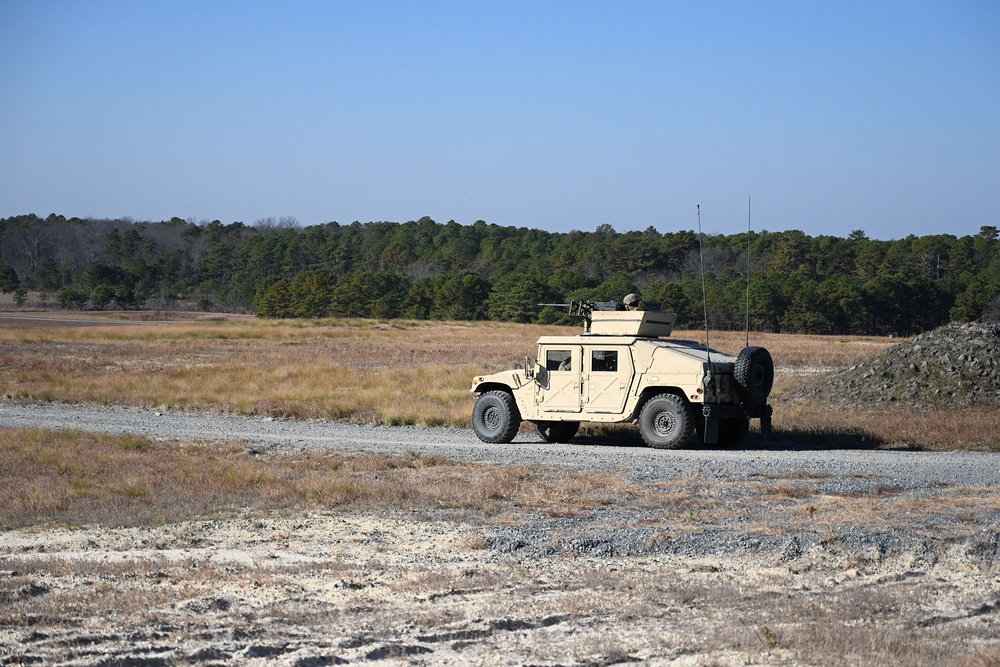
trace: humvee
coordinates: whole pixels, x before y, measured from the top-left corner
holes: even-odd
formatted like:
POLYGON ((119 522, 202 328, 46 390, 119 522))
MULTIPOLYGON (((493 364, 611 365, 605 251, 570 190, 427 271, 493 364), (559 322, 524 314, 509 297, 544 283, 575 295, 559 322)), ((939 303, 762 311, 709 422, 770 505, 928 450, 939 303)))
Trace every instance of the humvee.
POLYGON ((722 447, 736 447, 747 435, 750 418, 760 418, 762 435, 769 440, 771 407, 766 403, 773 384, 774 368, 770 354, 764 347, 748 346, 734 357, 692 341, 670 339, 676 314, 649 310, 617 310, 616 301, 599 304, 573 302, 568 305, 571 313, 585 320, 584 331, 577 335, 539 337, 536 362, 526 359, 523 367, 474 378, 471 391, 477 395, 472 417, 474 432, 486 443, 506 443, 512 441, 524 420, 531 422, 545 442, 566 442, 575 436, 581 423, 637 423, 642 439, 653 448, 674 448, 700 443, 722 447))

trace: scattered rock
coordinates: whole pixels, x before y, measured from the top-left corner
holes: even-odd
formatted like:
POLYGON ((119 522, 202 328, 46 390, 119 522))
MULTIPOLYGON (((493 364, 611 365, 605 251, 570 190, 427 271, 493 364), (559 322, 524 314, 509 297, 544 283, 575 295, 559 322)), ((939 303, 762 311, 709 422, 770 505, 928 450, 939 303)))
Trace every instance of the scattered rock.
POLYGON ((349 664, 349 661, 334 655, 322 655, 320 656, 310 656, 297 659, 294 663, 294 667, 326 667, 332 665, 338 665, 349 664))
POLYGON ((191 653, 188 657, 188 662, 206 662, 215 660, 219 660, 223 661, 232 659, 232 653, 215 647, 205 647, 191 653))
POLYGON ((418 645, 410 645, 390 644, 370 651, 365 657, 366 660, 381 660, 405 658, 411 656, 432 653, 432 649, 418 645))
POLYGON ((283 655, 296 650, 285 645, 276 646, 260 644, 252 644, 238 654, 238 658, 270 658, 283 655))
POLYGON ((38 597, 46 594, 50 592, 49 588, 45 586, 32 583, 18 588, 12 591, 0 591, 0 602, 7 603, 38 597))

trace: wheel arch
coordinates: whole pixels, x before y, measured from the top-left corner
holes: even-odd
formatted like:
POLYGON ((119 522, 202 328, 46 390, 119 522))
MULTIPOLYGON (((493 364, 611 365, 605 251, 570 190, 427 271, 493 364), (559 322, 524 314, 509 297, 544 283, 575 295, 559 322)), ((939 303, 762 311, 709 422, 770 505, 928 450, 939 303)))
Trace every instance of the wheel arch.
POLYGON ((691 403, 682 389, 675 386, 651 386, 644 389, 641 393, 637 401, 629 419, 633 421, 637 420, 645 404, 653 397, 663 394, 672 394, 678 396, 688 404, 691 403))
POLYGON ((514 388, 505 383, 492 381, 482 383, 476 386, 474 390, 473 390, 475 394, 481 395, 491 391, 497 391, 495 390, 505 391, 513 395, 515 394, 514 388))

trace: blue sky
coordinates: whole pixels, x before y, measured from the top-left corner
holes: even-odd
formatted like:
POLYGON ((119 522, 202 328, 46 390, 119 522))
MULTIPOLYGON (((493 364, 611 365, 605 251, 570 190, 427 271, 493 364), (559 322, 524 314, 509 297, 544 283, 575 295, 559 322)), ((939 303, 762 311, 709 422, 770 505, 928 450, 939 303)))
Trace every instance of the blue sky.
POLYGON ((618 229, 693 230, 699 203, 706 233, 736 233, 747 228, 747 197, 752 197, 753 228, 845 236, 856 228, 882 239, 941 233, 976 234, 983 225, 1000 226, 1000 3, 991 0, 790 2, 246 2, 0 0, 0 217, 26 213, 161 220, 173 217, 252 223, 263 216, 294 216, 301 224, 431 218, 569 231, 609 224, 618 229))

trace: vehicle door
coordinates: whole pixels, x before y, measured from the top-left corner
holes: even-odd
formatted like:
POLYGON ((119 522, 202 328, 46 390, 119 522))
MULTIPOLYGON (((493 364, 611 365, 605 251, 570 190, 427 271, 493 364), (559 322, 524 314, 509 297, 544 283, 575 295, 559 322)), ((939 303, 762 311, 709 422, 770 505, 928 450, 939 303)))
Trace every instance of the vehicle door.
POLYGON ((577 345, 554 345, 542 347, 539 354, 540 362, 544 364, 545 372, 543 376, 538 377, 538 388, 536 399, 541 410, 547 412, 577 412, 581 411, 582 393, 581 383, 582 371, 582 347, 577 345))
POLYGON ((584 411, 592 413, 620 413, 623 409, 634 378, 634 369, 629 347, 625 346, 590 347, 585 355, 584 382, 584 411))

